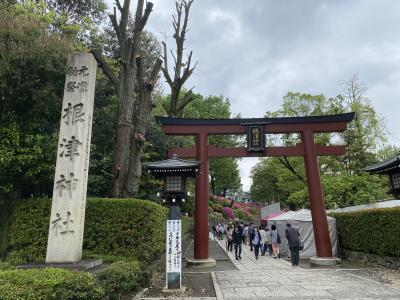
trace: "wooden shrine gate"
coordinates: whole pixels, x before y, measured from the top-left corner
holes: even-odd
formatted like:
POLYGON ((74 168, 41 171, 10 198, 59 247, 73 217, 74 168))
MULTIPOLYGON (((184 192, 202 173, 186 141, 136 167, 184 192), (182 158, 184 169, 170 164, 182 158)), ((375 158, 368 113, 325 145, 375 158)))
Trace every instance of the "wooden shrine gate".
POLYGON ((314 133, 331 132, 341 132, 347 130, 347 124, 354 119, 355 113, 348 113, 335 115, 299 117, 239 119, 182 119, 163 117, 156 117, 156 121, 162 125, 162 129, 166 135, 196 135, 196 146, 189 148, 168 148, 168 157, 172 157, 173 153, 182 158, 195 158, 201 162, 199 173, 196 180, 195 205, 195 225, 194 258, 198 260, 208 260, 208 199, 209 195, 208 188, 208 159, 218 157, 253 157, 276 156, 303 156, 304 158, 310 202, 317 256, 321 258, 332 258, 332 252, 325 207, 319 171, 318 156, 335 155, 345 155, 345 146, 340 145, 334 146, 323 146, 314 142, 314 133), (208 135, 241 135, 247 133, 247 147, 219 148, 208 144, 208 135), (301 133, 301 143, 291 147, 265 147, 265 134, 287 134, 290 133, 301 133))

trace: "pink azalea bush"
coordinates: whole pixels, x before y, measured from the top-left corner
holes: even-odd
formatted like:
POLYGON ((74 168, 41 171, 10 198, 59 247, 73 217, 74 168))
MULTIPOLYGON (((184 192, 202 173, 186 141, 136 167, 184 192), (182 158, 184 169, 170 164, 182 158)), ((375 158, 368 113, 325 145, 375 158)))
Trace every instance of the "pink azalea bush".
POLYGON ((223 207, 222 210, 222 215, 227 219, 233 219, 235 218, 235 214, 232 208, 228 207, 223 207))
POLYGON ((223 216, 227 219, 234 219, 236 215, 236 217, 243 220, 257 220, 259 217, 259 211, 263 204, 256 203, 252 203, 234 202, 231 209, 231 200, 223 197, 210 194, 209 197, 209 206, 213 212, 221 212, 223 216))

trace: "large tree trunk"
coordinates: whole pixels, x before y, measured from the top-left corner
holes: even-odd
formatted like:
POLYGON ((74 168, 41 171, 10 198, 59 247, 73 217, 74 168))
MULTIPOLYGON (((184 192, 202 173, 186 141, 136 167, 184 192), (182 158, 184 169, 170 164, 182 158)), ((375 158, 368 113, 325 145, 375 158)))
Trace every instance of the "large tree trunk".
POLYGON ((161 68, 162 61, 160 59, 156 60, 149 78, 145 81, 144 79, 143 62, 141 57, 137 57, 137 64, 138 68, 137 73, 139 92, 139 102, 137 108, 136 114, 134 117, 134 125, 132 129, 130 144, 130 148, 131 152, 129 161, 128 174, 126 185, 127 191, 126 196, 136 196, 139 188, 141 173, 141 165, 142 149, 145 141, 146 127, 148 121, 150 117, 150 114, 155 105, 152 99, 152 91, 157 80, 158 74, 161 68))
POLYGON ((125 184, 127 176, 127 169, 129 158, 130 148, 127 146, 130 145, 132 121, 133 116, 134 98, 134 92, 132 88, 135 84, 136 72, 136 67, 132 67, 129 69, 125 69, 121 70, 120 79, 120 86, 118 98, 118 117, 119 115, 116 131, 116 139, 114 147, 113 168, 113 173, 115 175, 110 197, 123 197, 127 189, 125 184))
MULTIPOLYGON (((124 197, 128 194, 127 189, 128 168, 130 152, 133 113, 134 105, 134 93, 136 88, 137 72, 136 56, 138 55, 141 36, 143 30, 151 13, 153 4, 147 1, 145 10, 143 12, 144 4, 144 0, 138 0, 134 20, 133 32, 128 32, 129 11, 131 0, 125 0, 122 6, 119 0, 115 0, 114 14, 108 14, 119 42, 119 60, 120 68, 118 77, 111 68, 98 51, 92 48, 92 52, 105 74, 111 81, 117 91, 118 101, 116 139, 114 148, 113 165, 113 177, 110 191, 109 193, 111 197, 124 197), (120 21, 117 20, 117 8, 119 11, 120 21)), ((138 163, 140 166, 140 157, 138 163)))

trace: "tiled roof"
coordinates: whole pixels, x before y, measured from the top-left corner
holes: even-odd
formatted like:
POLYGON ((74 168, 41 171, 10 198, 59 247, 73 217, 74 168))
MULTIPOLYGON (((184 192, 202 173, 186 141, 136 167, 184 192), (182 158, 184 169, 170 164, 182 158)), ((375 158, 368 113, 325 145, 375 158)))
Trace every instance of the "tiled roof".
POLYGON ((400 169, 400 155, 398 155, 393 157, 379 163, 374 164, 364 168, 363 170, 372 173, 384 173, 394 169, 400 169))

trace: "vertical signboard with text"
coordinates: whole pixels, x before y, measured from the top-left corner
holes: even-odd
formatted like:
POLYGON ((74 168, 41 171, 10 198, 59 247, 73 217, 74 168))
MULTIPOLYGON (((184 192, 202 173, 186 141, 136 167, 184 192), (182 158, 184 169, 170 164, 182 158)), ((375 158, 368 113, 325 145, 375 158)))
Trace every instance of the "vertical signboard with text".
POLYGON ((181 289, 181 261, 182 257, 181 248, 181 220, 167 220, 166 241, 166 277, 167 289, 181 289))
POLYGON ((248 124, 247 129, 247 151, 251 152, 253 151, 257 152, 258 151, 264 151, 265 149, 265 140, 263 126, 262 124, 248 124))
POLYGON ((76 262, 81 259, 85 215, 86 197, 90 150, 94 95, 97 64, 91 53, 74 53, 68 55, 68 61, 62 108, 57 156, 49 230, 46 258, 46 263, 57 263, 76 262))

